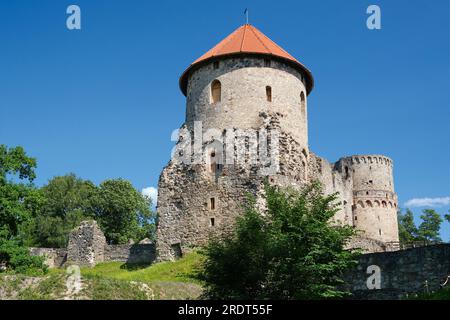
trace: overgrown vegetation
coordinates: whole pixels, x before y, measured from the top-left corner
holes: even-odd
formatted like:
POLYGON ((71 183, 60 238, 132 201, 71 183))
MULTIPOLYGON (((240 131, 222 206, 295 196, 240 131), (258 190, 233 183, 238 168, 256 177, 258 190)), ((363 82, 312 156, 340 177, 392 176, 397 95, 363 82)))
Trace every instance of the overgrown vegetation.
POLYGON ((33 183, 36 176, 35 171, 37 164, 36 159, 29 157, 21 147, 9 148, 4 145, 0 145, 0 272, 9 271, 31 274, 41 274, 47 272, 42 258, 33 257, 29 255, 28 250, 29 246, 44 247, 66 247, 70 231, 83 220, 94 219, 98 221, 101 228, 109 244, 121 244, 126 243, 130 240, 139 241, 146 238, 154 241, 156 215, 151 209, 151 200, 145 197, 133 187, 131 183, 122 179, 112 179, 104 181, 98 187, 90 181, 79 178, 72 174, 53 178, 47 184, 38 189, 33 183))
POLYGON ((252 200, 244 215, 237 219, 235 232, 212 239, 202 252, 205 257, 202 270, 196 276, 205 283, 207 297, 215 299, 310 299, 339 298, 348 294, 338 289, 339 285, 343 283, 342 278, 343 272, 355 265, 358 252, 344 249, 345 243, 356 233, 352 227, 330 222, 339 208, 336 203, 337 195, 324 196, 321 187, 318 183, 313 183, 301 192, 280 189, 266 185, 265 192, 267 203, 267 211, 263 214, 257 210, 252 200))

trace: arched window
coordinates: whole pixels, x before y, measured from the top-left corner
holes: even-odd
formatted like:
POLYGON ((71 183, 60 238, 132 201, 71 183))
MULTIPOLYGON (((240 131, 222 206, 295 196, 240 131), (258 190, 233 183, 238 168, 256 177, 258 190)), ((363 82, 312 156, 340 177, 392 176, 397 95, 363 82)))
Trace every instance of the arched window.
POLYGON ((367 199, 366 204, 368 207, 373 207, 372 202, 369 200, 368 201, 367 199))
POLYGON ((301 103, 301 113, 303 118, 305 118, 306 114, 306 98, 304 92, 302 91, 300 95, 301 103))
POLYGON ((272 102, 272 88, 270 86, 266 86, 266 98, 268 102, 272 102))
POLYGON ((216 103, 221 101, 221 85, 220 81, 216 80, 214 80, 211 85, 211 97, 212 103, 216 103))

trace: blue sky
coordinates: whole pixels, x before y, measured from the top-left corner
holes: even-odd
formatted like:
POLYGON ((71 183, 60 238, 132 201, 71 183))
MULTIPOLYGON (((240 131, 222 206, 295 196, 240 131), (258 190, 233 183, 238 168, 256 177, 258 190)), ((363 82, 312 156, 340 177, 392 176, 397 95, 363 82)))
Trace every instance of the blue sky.
MULTIPOLYGON (((129 180, 139 189, 152 186, 156 187, 160 171, 169 159, 172 146, 169 135, 184 122, 185 100, 178 87, 178 78, 189 64, 244 22, 243 9, 249 8, 250 22, 306 65, 314 74, 316 86, 309 98, 309 133, 311 150, 333 162, 344 155, 366 153, 385 154, 394 160, 396 189, 402 206, 411 199, 432 198, 414 202, 422 206, 428 204, 445 214, 450 208, 450 199, 444 199, 438 207, 435 198, 450 197, 450 29, 448 22, 449 0, 343 1, 169 1, 44 0, 0 1, 0 142, 10 146, 23 145, 28 153, 38 159, 37 184, 42 185, 52 177, 70 172, 98 183, 108 178, 122 177, 129 180), (82 30, 69 31, 66 27, 66 9, 71 3, 81 6, 82 30), (380 5, 382 14, 382 29, 374 31, 366 29, 366 8, 371 4, 380 5)), ((450 239, 450 223, 445 223, 442 234, 445 240, 450 239)), ((423 208, 414 206, 417 217, 423 208)))

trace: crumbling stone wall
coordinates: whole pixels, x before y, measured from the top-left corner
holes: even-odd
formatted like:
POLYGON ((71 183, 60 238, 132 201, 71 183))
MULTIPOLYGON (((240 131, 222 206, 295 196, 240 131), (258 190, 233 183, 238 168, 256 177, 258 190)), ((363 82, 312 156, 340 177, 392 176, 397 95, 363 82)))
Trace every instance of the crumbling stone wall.
POLYGON ((62 267, 65 263, 67 259, 67 249, 65 248, 43 248, 34 247, 30 248, 30 254, 36 256, 41 256, 45 258, 45 259, 44 263, 50 268, 57 268, 62 267))
POLYGON ((70 263, 75 263, 79 265, 94 266, 98 263, 104 261, 104 249, 106 245, 106 239, 103 233, 99 227, 96 221, 83 221, 80 225, 70 233, 67 251, 67 261, 70 263))
POLYGON ((67 264, 72 264, 91 267, 101 262, 116 261, 125 262, 131 264, 150 264, 155 261, 156 255, 155 244, 146 239, 137 244, 109 245, 106 242, 105 236, 95 221, 83 221, 80 225, 71 232, 67 249, 61 248, 30 248, 30 254, 45 257, 45 263, 51 268, 63 267, 67 264))

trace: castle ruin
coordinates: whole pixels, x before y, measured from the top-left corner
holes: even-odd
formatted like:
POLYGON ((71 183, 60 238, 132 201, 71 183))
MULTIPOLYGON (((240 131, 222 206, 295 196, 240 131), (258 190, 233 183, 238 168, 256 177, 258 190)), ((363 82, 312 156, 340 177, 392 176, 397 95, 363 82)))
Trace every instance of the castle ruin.
POLYGON ((161 174, 158 187, 158 205, 157 252, 159 260, 172 260, 181 256, 186 250, 204 244, 211 233, 228 228, 242 212, 248 193, 253 194, 260 205, 264 206, 263 193, 264 181, 281 186, 299 188, 316 179, 322 183, 326 194, 338 192, 342 207, 335 217, 336 221, 356 227, 362 234, 349 245, 361 247, 368 252, 389 251, 398 240, 397 212, 398 200, 394 189, 392 160, 382 155, 356 155, 342 158, 335 163, 331 163, 311 152, 308 142, 307 99, 314 86, 313 76, 307 68, 252 25, 246 24, 236 30, 213 48, 191 64, 180 78, 180 89, 186 97, 186 120, 179 132, 178 139, 172 158, 161 174))

